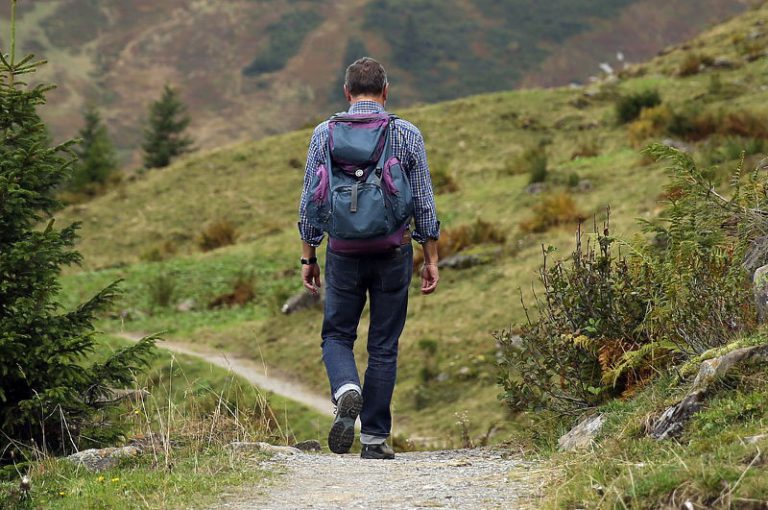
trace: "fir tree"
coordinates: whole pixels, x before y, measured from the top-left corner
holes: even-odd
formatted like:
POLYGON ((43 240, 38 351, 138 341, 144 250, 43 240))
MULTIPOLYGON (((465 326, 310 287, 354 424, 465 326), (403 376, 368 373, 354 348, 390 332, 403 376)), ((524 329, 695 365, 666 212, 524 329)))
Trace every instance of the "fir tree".
POLYGON ((78 132, 81 141, 75 151, 78 157, 70 187, 73 191, 80 192, 84 191, 90 193, 95 191, 108 180, 109 176, 117 169, 117 161, 114 147, 109 138, 106 128, 103 124, 98 110, 94 106, 89 106, 84 113, 85 126, 78 132))
POLYGON ((149 124, 144 134, 144 163, 146 168, 152 168, 165 167, 176 157, 188 151, 194 141, 183 133, 190 123, 190 119, 186 112, 186 106, 181 102, 177 90, 166 84, 162 97, 151 105, 149 111, 149 124))
POLYGON ((9 53, 0 55, 0 461, 8 457, 10 444, 24 444, 51 451, 70 451, 78 442, 80 431, 90 423, 97 399, 106 393, 108 385, 123 385, 132 381, 132 372, 145 362, 154 344, 154 338, 147 338, 106 358, 103 363, 90 363, 87 357, 96 347, 93 324, 96 315, 110 303, 118 292, 116 284, 112 284, 75 310, 65 311, 58 303, 60 268, 80 262, 80 254, 73 249, 78 224, 56 229, 51 215, 60 205, 53 194, 70 176, 74 162, 73 141, 50 147, 44 124, 35 110, 45 102, 45 95, 51 86, 30 86, 19 81, 19 76, 34 72, 42 64, 29 57, 15 61, 15 0, 13 0, 11 14, 11 48, 9 53), (40 222, 47 218, 47 226, 39 228, 40 222))

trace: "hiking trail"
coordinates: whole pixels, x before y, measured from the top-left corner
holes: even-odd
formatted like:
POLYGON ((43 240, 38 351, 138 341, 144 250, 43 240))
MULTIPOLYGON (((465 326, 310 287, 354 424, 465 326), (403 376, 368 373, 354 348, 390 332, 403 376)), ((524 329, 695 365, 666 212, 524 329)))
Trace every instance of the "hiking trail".
MULTIPOLYGON (((525 460, 502 449, 469 449, 398 453, 394 460, 362 460, 358 454, 336 455, 328 453, 277 454, 265 461, 261 459, 255 467, 279 474, 276 479, 264 481, 264 485, 229 488, 209 510, 323 510, 340 509, 403 510, 432 508, 455 509, 523 509, 536 508, 536 499, 543 476, 537 463, 525 460)), ((175 353, 192 356, 236 373, 258 387, 301 403, 325 415, 332 416, 332 406, 327 398, 313 393, 295 382, 270 374, 266 365, 201 346, 163 340, 156 345, 175 353)), ((135 342, 144 336, 139 333, 121 332, 117 336, 135 342)))
POLYGON ((230 494, 222 495, 219 503, 208 508, 212 510, 313 510, 347 509, 394 510, 437 508, 448 509, 536 509, 536 497, 542 477, 536 463, 524 461, 516 456, 508 456, 506 451, 490 449, 428 451, 399 453, 394 460, 363 460, 356 454, 341 455, 304 453, 292 455, 279 454, 267 461, 260 462, 258 466, 282 475, 275 481, 254 488, 240 487, 230 494))

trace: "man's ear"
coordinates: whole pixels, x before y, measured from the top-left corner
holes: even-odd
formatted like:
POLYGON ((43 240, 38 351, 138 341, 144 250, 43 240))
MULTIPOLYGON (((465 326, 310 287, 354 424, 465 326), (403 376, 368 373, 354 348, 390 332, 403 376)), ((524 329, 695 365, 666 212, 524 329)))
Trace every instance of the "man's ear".
POLYGON ((386 83, 382 94, 382 99, 385 103, 387 101, 389 85, 390 84, 386 83))
POLYGON ((350 102, 352 101, 352 97, 348 90, 347 86, 345 83, 343 87, 344 92, 344 96, 347 101, 350 102))

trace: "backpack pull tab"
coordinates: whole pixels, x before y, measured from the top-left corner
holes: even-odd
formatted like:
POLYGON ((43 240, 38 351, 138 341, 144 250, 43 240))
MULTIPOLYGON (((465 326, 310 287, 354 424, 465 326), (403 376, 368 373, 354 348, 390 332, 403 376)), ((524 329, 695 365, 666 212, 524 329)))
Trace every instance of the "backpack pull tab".
POLYGON ((358 182, 355 182, 351 188, 351 194, 350 213, 357 213, 358 203, 358 182))

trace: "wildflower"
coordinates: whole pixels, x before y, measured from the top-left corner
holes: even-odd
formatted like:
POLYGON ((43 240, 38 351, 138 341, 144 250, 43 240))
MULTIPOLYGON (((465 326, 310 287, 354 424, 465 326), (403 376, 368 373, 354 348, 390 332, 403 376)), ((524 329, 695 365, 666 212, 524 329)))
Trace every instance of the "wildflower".
POLYGON ((103 482, 105 478, 103 475, 100 475, 97 479, 98 482, 103 482))
POLYGON ((121 480, 117 477, 111 479, 111 482, 115 483, 120 481, 121 480))
POLYGON ((66 496, 66 492, 65 491, 61 491, 60 490, 59 495, 63 497, 66 496))

